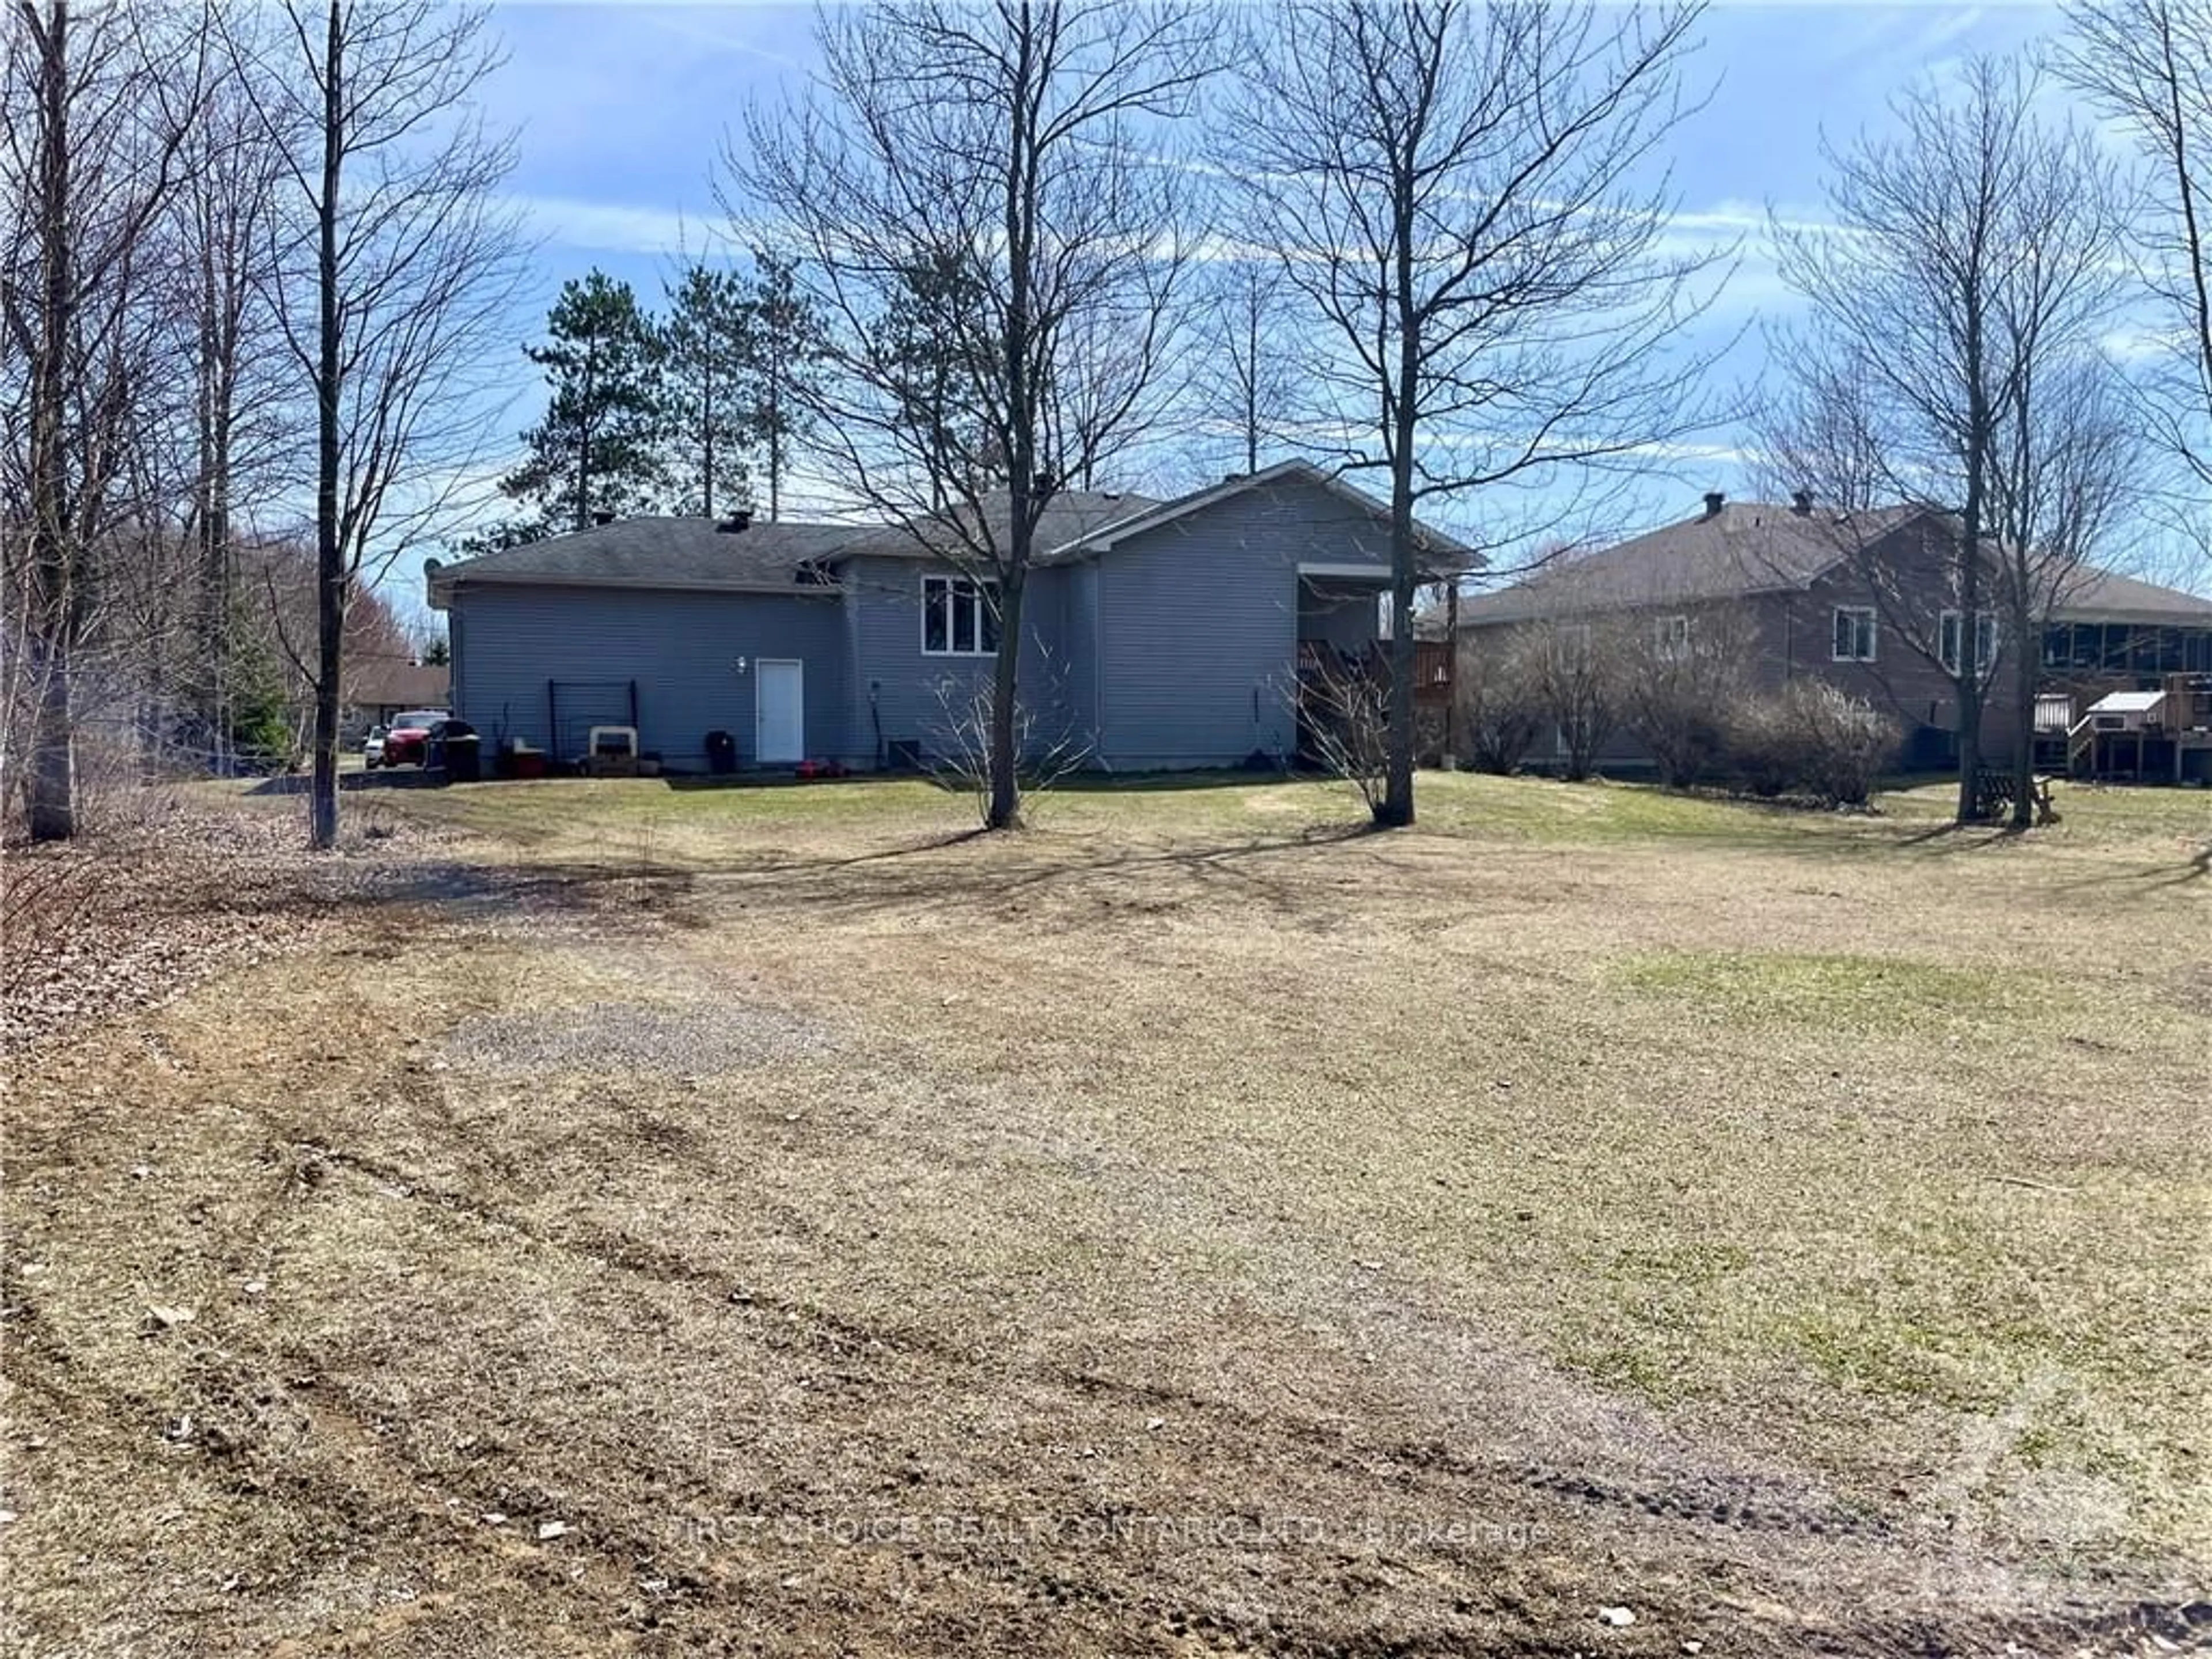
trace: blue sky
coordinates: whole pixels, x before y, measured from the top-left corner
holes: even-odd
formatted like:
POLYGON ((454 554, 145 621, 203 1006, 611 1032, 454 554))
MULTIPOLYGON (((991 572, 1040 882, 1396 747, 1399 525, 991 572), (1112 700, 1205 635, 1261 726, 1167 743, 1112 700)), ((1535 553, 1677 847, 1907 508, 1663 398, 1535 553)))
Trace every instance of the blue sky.
MULTIPOLYGON (((725 134, 739 125, 746 101, 799 81, 812 59, 811 10, 803 7, 699 3, 675 6, 511 3, 495 14, 510 56, 483 92, 489 120, 520 131, 520 163, 509 185, 539 237, 532 313, 539 317, 561 281, 597 266, 632 283, 652 305, 679 249, 708 250, 722 222, 712 181, 725 134)), ((1672 160, 1685 234, 1747 237, 1743 264, 1707 327, 1723 339, 1748 322, 1784 317, 1789 302, 1756 244, 1769 205, 1791 218, 1819 216, 1820 132, 1841 140, 1883 118, 1885 100, 1903 82, 1968 52, 2007 51, 2057 27, 2054 7, 1864 4, 1717 4, 1706 18, 1693 72, 1714 83, 1710 106, 1679 132, 1672 160)), ((1740 434, 1717 432, 1712 456, 1688 459, 1645 495, 1651 517, 1688 510, 1700 490, 1718 487, 1741 495, 1749 484, 1725 453, 1740 434)), ((517 343, 510 431, 535 416, 539 394, 517 343)), ((1754 328, 1728 365, 1732 376, 1755 379, 1765 346, 1754 328)))

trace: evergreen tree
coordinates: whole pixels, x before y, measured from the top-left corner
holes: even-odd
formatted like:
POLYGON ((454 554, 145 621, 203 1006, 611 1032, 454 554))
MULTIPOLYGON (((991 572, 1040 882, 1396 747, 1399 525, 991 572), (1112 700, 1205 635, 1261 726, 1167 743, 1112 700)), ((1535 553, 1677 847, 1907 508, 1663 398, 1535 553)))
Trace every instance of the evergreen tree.
POLYGON ((753 429, 744 388, 748 366, 757 356, 756 313, 744 283, 734 274, 694 264, 668 295, 672 307, 661 334, 664 359, 664 386, 673 475, 679 510, 713 518, 718 511, 749 506, 750 498, 744 451, 753 429))
POLYGON ((665 422, 660 382, 661 342, 650 316, 639 307, 630 287, 594 269, 583 281, 568 281, 548 315, 548 343, 524 349, 543 370, 551 393, 544 419, 521 434, 530 451, 529 459, 500 484, 502 494, 535 510, 531 534, 590 528, 597 514, 623 515, 654 505, 663 488, 665 422))
POLYGON ((766 477, 769 521, 779 517, 782 486, 797 441, 804 435, 805 398, 799 392, 819 374, 824 353, 823 325, 810 299, 796 285, 794 264, 763 250, 754 252, 755 271, 745 296, 753 321, 753 337, 744 378, 744 411, 766 477))
POLYGON ((948 480, 965 478, 987 487, 998 470, 981 410, 985 406, 978 386, 993 374, 990 345, 981 325, 987 313, 987 291, 965 249, 949 248, 920 258, 901 272, 898 288, 877 325, 874 351, 892 374, 898 404, 920 439, 933 509, 948 505, 948 480))

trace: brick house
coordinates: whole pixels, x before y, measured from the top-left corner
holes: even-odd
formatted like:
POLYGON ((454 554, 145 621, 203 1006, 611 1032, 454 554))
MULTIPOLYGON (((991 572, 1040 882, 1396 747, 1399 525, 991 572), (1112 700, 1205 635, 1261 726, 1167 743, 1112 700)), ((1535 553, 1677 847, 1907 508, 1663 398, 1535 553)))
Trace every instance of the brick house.
MULTIPOLYGON (((1798 678, 1816 676, 1893 715, 1905 735, 1902 763, 1909 769, 1935 769, 1955 763, 1959 716, 1955 666, 1969 635, 1989 686, 1981 730, 1985 756, 1994 763, 2010 755, 2023 734, 2013 697, 2013 641, 1994 607, 1982 607, 1971 623, 1960 615, 1954 592, 1952 523, 1930 509, 1901 506, 1856 515, 1822 512, 1806 494, 1789 504, 1735 503, 1712 493, 1700 514, 1594 553, 1563 560, 1512 586, 1461 603, 1462 647, 1478 651, 1494 631, 1547 623, 1648 630, 1656 649, 1681 645, 1723 619, 1747 657, 1753 689, 1772 691, 1798 678)), ((2058 586, 2040 638, 2025 642, 2040 659, 2038 724, 2051 722, 2060 738, 2106 692, 2162 690, 2169 677, 2212 677, 2212 600, 2087 567, 2058 586)), ((1598 752, 1601 763, 1620 769, 1648 760, 1630 738, 1616 732, 1598 752)), ((1530 758, 1541 765, 1555 745, 1547 733, 1530 758)))

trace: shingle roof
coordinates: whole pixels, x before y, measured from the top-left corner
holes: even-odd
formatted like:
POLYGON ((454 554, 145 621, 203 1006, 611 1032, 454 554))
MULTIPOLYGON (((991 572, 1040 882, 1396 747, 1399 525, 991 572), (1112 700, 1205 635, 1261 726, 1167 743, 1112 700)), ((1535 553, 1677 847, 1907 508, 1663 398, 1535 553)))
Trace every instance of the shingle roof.
POLYGON ((863 527, 813 523, 756 523, 743 532, 722 532, 712 520, 698 517, 641 516, 486 553, 434 569, 434 586, 456 580, 739 588, 791 588, 802 562, 824 560, 868 532, 863 527))
POLYGON ((348 702, 360 707, 410 706, 434 707, 445 705, 450 692, 451 672, 448 665, 419 664, 405 659, 388 656, 349 656, 344 678, 348 702))
POLYGON ((2139 620, 2201 626, 2212 625, 2212 599, 2100 569, 2085 568, 2069 581, 2059 602, 2052 608, 2052 617, 2061 621, 2112 619, 2118 621, 2139 620))
MULTIPOLYGON (((833 568, 842 560, 864 556, 926 559, 967 550, 953 528, 757 521, 743 532, 726 532, 705 518, 643 515, 428 568, 434 605, 442 605, 453 582, 514 582, 747 590, 793 588, 804 563, 833 568)), ((1152 526, 1251 488, 1288 477, 1307 478, 1379 514, 1382 505, 1317 467, 1292 462, 1190 492, 1170 502, 1133 492, 1067 491, 1055 495, 1042 515, 1036 536, 1036 562, 1049 564, 1082 557, 1111 545, 1116 529, 1152 526)), ((1424 550, 1467 555, 1453 568, 1476 556, 1443 533, 1419 526, 1424 550)), ((987 516, 1005 514, 1005 496, 988 498, 981 509, 987 516)))
MULTIPOLYGON (((1154 498, 1130 492, 1068 491, 1054 495, 1040 520, 1033 543, 1038 563, 1079 544, 1103 528, 1155 509, 1160 505, 1154 498)), ((839 552, 842 558, 861 555, 932 559, 948 548, 957 554, 968 550, 957 525, 973 522, 973 515, 964 508, 949 510, 945 524, 882 527, 865 532, 839 552)), ((985 521, 1002 532, 1009 503, 1002 492, 986 498, 982 508, 985 521)))
MULTIPOLYGON (((1085 532, 1085 542, 1107 545, 1127 536, 1141 533, 1247 491, 1285 482, 1305 483, 1330 493, 1388 522, 1389 507, 1337 475, 1306 461, 1291 459, 1192 490, 1170 501, 1144 503, 1141 509, 1124 515, 1120 521, 1088 527, 1085 532)), ((1481 555, 1445 533, 1416 520, 1413 539, 1421 553, 1451 556, 1431 562, 1439 574, 1456 573, 1481 565, 1481 555)), ((1056 548, 1054 556, 1074 556, 1092 550, 1088 545, 1056 548)))
POLYGON ((1919 508, 1897 507, 1844 518, 1820 513, 1802 515, 1789 507, 1753 502, 1725 504, 1719 512, 1672 524, 1599 551, 1561 560, 1510 587, 1462 602, 1462 624, 1522 620, 1566 611, 1638 607, 1645 605, 1718 600, 1805 586, 1869 538, 1886 534, 1919 514, 1919 508))

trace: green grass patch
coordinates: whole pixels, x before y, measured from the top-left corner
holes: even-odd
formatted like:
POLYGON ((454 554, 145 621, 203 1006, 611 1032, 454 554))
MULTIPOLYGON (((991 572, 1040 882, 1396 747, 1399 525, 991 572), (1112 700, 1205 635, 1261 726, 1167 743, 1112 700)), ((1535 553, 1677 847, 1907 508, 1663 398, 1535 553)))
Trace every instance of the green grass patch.
POLYGON ((1984 1030, 1993 1023, 2047 1017, 2078 1007, 2079 997, 2066 982, 2030 970, 1966 967, 1848 953, 1670 951, 1625 956, 1603 969, 1608 981, 1631 989, 1682 999, 1712 1022, 1775 1021, 1873 1034, 1984 1030))

